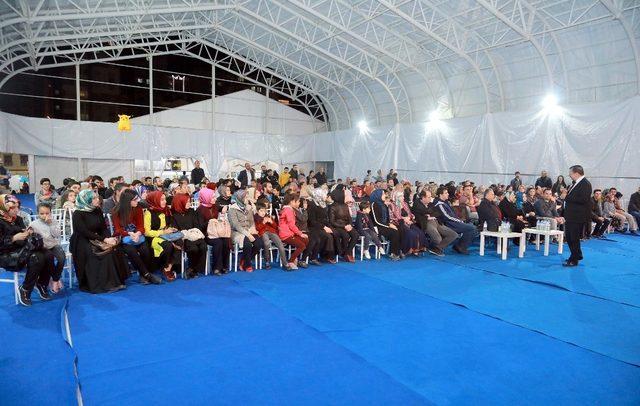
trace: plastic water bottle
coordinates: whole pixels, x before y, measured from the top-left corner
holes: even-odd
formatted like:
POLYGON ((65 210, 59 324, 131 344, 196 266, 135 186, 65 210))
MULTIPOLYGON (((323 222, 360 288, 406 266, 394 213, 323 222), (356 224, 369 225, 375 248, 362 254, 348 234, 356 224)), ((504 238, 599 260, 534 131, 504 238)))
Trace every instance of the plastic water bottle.
POLYGON ((483 225, 483 231, 487 231, 488 227, 486 220, 483 225))
POLYGON ((506 232, 511 232, 511 223, 508 221, 507 220, 506 227, 506 232))
POLYGON ((537 220, 536 223, 536 230, 541 230, 542 224, 541 225, 542 221, 541 220, 537 220))

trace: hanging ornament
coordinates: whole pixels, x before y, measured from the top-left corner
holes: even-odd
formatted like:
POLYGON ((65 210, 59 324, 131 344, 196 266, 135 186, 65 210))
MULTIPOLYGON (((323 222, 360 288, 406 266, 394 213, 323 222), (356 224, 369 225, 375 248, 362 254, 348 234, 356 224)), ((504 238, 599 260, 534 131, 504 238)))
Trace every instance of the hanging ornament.
POLYGON ((126 115, 118 115, 119 119, 118 124, 118 131, 121 132, 127 132, 131 131, 131 127, 130 118, 132 116, 126 115))

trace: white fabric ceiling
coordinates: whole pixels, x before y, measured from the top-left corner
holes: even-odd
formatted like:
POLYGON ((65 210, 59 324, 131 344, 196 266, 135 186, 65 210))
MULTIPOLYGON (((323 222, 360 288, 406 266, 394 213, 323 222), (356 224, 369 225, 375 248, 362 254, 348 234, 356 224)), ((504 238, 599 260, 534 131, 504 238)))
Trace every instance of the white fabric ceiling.
MULTIPOLYGON (((254 70, 258 68, 294 86, 273 86, 295 97, 310 95, 324 104, 332 129, 353 128, 358 120, 367 120, 371 126, 425 121, 429 111, 439 108, 445 116, 466 116, 532 108, 549 92, 556 93, 563 104, 587 103, 627 98, 639 94, 640 60, 640 0, 338 0, 159 1, 89 0, 81 1, 43 0, 39 1, 0 2, 0 72, 5 73, 0 86, 18 72, 55 65, 117 59, 140 54, 183 53, 224 65, 216 51, 228 52, 254 70)), ((247 67, 238 71, 248 75, 247 67)))

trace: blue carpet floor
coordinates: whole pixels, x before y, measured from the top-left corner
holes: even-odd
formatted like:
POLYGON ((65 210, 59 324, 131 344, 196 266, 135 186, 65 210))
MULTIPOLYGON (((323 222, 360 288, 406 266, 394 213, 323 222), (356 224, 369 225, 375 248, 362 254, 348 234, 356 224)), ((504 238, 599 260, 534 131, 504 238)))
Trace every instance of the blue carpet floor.
POLYGON ((64 340, 61 315, 66 299, 65 297, 59 297, 44 305, 34 298, 34 308, 26 309, 13 305, 13 291, 3 284, 0 296, 0 357, 0 405, 76 405, 76 380, 74 374, 74 353, 64 340))
MULTIPOLYGON (((545 256, 529 248, 524 259, 499 260, 493 252, 484 257, 448 255, 441 259, 430 257, 393 263, 386 260, 310 268, 289 274, 278 270, 231 274, 221 278, 209 277, 158 286, 142 286, 132 281, 126 291, 108 295, 91 295, 74 291, 69 297, 68 310, 83 400, 86 405, 121 404, 517 404, 639 404, 640 395, 640 287, 638 280, 640 238, 615 235, 608 241, 589 241, 583 245, 587 262, 573 270, 560 267, 560 255, 545 256)), ((74 404, 73 354, 61 338, 60 313, 64 298, 25 309, 12 306, 8 289, 0 288, 1 357, 0 374, 0 404, 43 404, 54 395, 74 404), (28 370, 13 371, 23 364, 39 366, 55 378, 45 382, 28 370)))

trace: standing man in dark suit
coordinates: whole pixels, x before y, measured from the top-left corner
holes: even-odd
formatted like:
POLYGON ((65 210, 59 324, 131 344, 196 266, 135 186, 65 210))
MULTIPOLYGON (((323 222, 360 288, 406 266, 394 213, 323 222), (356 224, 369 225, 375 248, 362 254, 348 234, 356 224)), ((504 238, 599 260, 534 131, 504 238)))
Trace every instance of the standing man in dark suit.
POLYGON ((197 160, 194 163, 194 167, 191 172, 191 184, 198 185, 200 184, 202 180, 205 176, 204 170, 200 167, 200 162, 201 161, 197 160))
POLYGON ((245 163, 245 169, 239 172, 237 179, 240 183, 240 188, 242 189, 246 189, 249 184, 250 184, 252 180, 256 179, 255 175, 255 171, 251 166, 249 162, 245 163))
POLYGON ((565 232, 567 241, 571 254, 568 260, 562 266, 570 267, 577 266, 579 261, 583 259, 580 242, 584 228, 587 222, 591 221, 591 202, 592 186, 589 181, 585 178, 583 166, 575 165, 570 168, 569 176, 574 181, 569 188, 564 203, 565 232))

